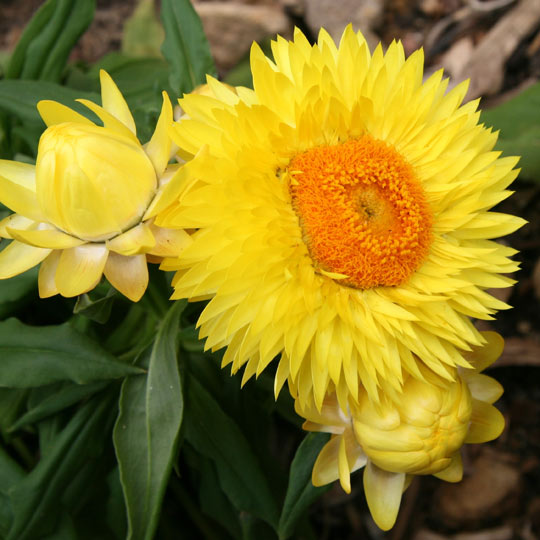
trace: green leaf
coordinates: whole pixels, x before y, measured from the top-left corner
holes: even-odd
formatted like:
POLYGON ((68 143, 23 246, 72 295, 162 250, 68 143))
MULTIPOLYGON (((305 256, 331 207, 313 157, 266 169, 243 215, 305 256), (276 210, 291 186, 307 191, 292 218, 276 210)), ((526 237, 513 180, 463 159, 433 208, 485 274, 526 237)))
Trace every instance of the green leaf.
POLYGON ((21 120, 35 124, 40 123, 44 125, 40 117, 36 107, 38 102, 45 99, 57 101, 71 108, 93 120, 97 118, 88 109, 80 104, 75 102, 75 99, 83 98, 98 102, 100 98, 98 94, 74 90, 55 83, 41 81, 11 80, 0 80, 0 109, 4 110, 20 118, 21 120))
POLYGON ((162 91, 168 89, 169 68, 165 60, 158 58, 134 58, 115 52, 107 55, 92 67, 90 74, 97 78, 100 69, 106 70, 112 77, 124 96, 131 109, 141 108, 160 111, 162 103, 162 91))
POLYGON ((513 98, 497 107, 482 112, 481 119, 487 126, 492 126, 500 131, 499 139, 496 148, 503 151, 505 155, 516 155, 523 156, 518 165, 522 168, 522 176, 528 179, 540 181, 540 83, 537 83, 513 98))
POLYGON ((39 327, 28 326, 15 319, 9 319, 0 323, 0 386, 23 388, 42 386, 64 380, 70 380, 78 384, 86 384, 97 381, 119 378, 132 374, 142 373, 139 368, 120 363, 94 341, 76 331, 68 325, 39 327))
POLYGON ((26 408, 26 403, 29 391, 28 389, 0 388, 0 432, 3 437, 8 439, 7 431, 9 428, 24 411, 26 408))
POLYGON ((25 475, 24 471, 6 452, 0 445, 0 493, 7 494, 10 488, 21 480, 25 475))
POLYGON ((101 454, 104 442, 108 436, 107 423, 113 409, 111 400, 116 396, 111 394, 108 396, 98 395, 82 406, 56 438, 50 450, 27 476, 10 490, 10 496, 14 518, 7 540, 32 540, 43 536, 53 531, 62 508, 59 503, 66 488, 81 468, 87 464, 90 459, 95 459, 101 454))
POLYGON ((540 122, 539 124, 531 126, 514 138, 509 138, 502 134, 497 143, 496 149, 501 150, 505 156, 521 156, 518 166, 521 170, 521 177, 538 182, 540 182, 540 122))
POLYGON ((8 493, 11 487, 15 485, 23 479, 25 475, 24 471, 7 453, 0 445, 0 538, 5 538, 12 524, 13 516, 10 502, 8 497, 8 493))
POLYGON ((161 58, 160 48, 164 38, 164 31, 162 26, 156 16, 154 0, 139 0, 136 8, 131 17, 125 22, 122 34, 122 44, 121 48, 122 52, 128 55, 136 57, 154 57, 161 58))
POLYGON ((163 55, 169 63, 171 68, 170 84, 177 97, 189 92, 196 86, 205 83, 207 73, 215 76, 216 72, 208 42, 204 33, 200 19, 189 0, 162 0, 161 16, 165 32, 165 38, 162 48, 163 55))
POLYGON ((278 532, 280 540, 290 538, 294 533, 296 524, 310 505, 320 496, 331 487, 330 486, 314 487, 311 480, 313 466, 318 455, 323 447, 328 442, 330 435, 321 433, 309 433, 299 447, 292 462, 289 477, 289 483, 279 523, 278 532))
POLYGON ((277 509, 265 476, 245 437, 233 419, 226 414, 212 396, 201 385, 195 377, 191 377, 187 391, 185 427, 185 436, 198 452, 214 461, 221 486, 233 504, 240 510, 252 513, 276 528, 277 524, 277 509))
POLYGON ((116 289, 109 286, 105 296, 100 296, 95 292, 82 294, 78 298, 73 311, 76 314, 80 314, 92 320, 101 324, 106 323, 110 316, 114 299, 117 293, 116 289))
POLYGON ((222 526, 231 534, 232 538, 241 538, 241 530, 237 512, 221 489, 215 489, 219 484, 219 477, 217 473, 215 463, 211 460, 201 456, 200 460, 201 464, 200 469, 199 499, 201 508, 205 514, 209 516, 216 521, 222 526))
POLYGON ((16 48, 6 71, 6 78, 14 78, 38 80, 59 81, 72 48, 92 21, 95 8, 95 0, 48 0, 38 11, 26 28, 16 48))
POLYGON ((10 427, 8 431, 12 432, 17 430, 26 425, 38 422, 77 403, 83 399, 105 388, 108 383, 101 381, 86 385, 74 385, 70 384, 62 388, 58 391, 42 400, 39 404, 31 408, 10 427))
POLYGON ((120 409, 113 436, 128 515, 128 540, 152 539, 158 523, 162 500, 176 452, 177 442, 183 415, 183 397, 177 356, 179 319, 187 302, 174 303, 165 316, 158 330, 155 341, 149 353, 139 359, 141 363, 148 362, 148 374, 126 379, 123 384, 120 400, 120 409))
POLYGON ((8 280, 0 280, 0 318, 4 318, 12 313, 15 309, 21 305, 21 301, 37 290, 37 278, 38 268, 33 268, 8 280))
POLYGON ((42 538, 42 540, 79 540, 79 538, 76 531, 72 520, 68 514, 64 513, 61 518, 59 525, 56 531, 50 535, 42 538))

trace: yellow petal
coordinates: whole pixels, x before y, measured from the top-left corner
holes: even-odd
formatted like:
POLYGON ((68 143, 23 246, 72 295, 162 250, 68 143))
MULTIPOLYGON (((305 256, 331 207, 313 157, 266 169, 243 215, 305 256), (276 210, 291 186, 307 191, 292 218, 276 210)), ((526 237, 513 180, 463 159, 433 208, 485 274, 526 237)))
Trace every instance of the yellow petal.
POLYGON ((102 244, 87 244, 65 250, 63 250, 58 265, 55 280, 58 291, 62 296, 71 297, 85 293, 94 288, 98 283, 102 275, 107 258, 108 252, 107 248, 102 244))
POLYGON ((150 229, 155 239, 156 245, 148 252, 152 255, 163 257, 178 257, 185 248, 193 243, 191 236, 182 229, 171 229, 159 227, 152 224, 150 225, 150 229))
POLYGON ((0 202, 15 212, 35 221, 46 221, 40 208, 37 200, 35 184, 35 166, 28 164, 4 160, 0 160, 0 202))
POLYGON ((167 165, 170 158, 171 146, 172 141, 168 134, 169 128, 173 121, 173 115, 172 106, 168 94, 164 90, 163 94, 163 103, 160 115, 154 132, 145 149, 147 154, 152 162, 159 178, 162 175, 167 165))
POLYGON ((133 117, 125 100, 119 89, 110 76, 106 71, 100 69, 101 95, 103 108, 114 116, 130 129, 133 134, 136 134, 136 127, 133 117))
POLYGON ((11 239, 12 237, 8 230, 10 228, 21 230, 25 230, 36 223, 34 221, 23 216, 18 214, 12 214, 0 221, 0 237, 11 239))
POLYGON ((463 468, 461 456, 458 451, 452 458, 450 465, 445 469, 433 475, 438 478, 445 481, 454 483, 462 480, 463 474, 463 468))
POLYGON ((346 447, 345 436, 341 436, 340 441, 338 459, 339 478, 342 489, 347 493, 351 493, 350 475, 350 471, 347 456, 346 447))
POLYGON ((134 133, 122 122, 113 115, 100 106, 89 100, 83 99, 76 100, 91 110, 102 120, 104 127, 105 127, 113 131, 130 139, 140 145, 140 143, 134 133))
POLYGON ((503 394, 504 390, 501 384, 491 377, 483 374, 469 373, 465 372, 463 377, 466 381, 472 396, 474 398, 491 404, 497 401, 503 394))
POLYGON ((340 477, 338 466, 340 442, 342 437, 338 435, 334 435, 330 440, 322 449, 315 462, 312 473, 312 482, 314 486, 323 486, 336 480, 340 477))
POLYGON ((504 416, 493 406, 480 400, 473 399, 473 407, 469 430, 464 442, 473 444, 490 441, 498 437, 503 431, 505 425, 504 416))
POLYGON ((147 263, 145 255, 125 256, 110 252, 104 270, 105 277, 114 287, 132 301, 137 302, 143 295, 147 287, 149 278, 148 273, 147 263))
POLYGON ((40 298, 47 298, 58 294, 58 290, 56 284, 55 277, 58 264, 62 252, 59 250, 54 250, 42 263, 39 270, 38 280, 39 294, 40 298))
POLYGON ((488 331, 481 334, 487 342, 484 346, 478 348, 474 348, 473 353, 467 358, 475 368, 477 372, 483 371, 498 359, 502 353, 504 348, 504 339, 497 332, 488 331))
POLYGON ((64 249, 77 246, 83 244, 84 241, 53 228, 49 229, 33 230, 17 230, 10 227, 8 231, 13 237, 20 241, 31 245, 37 247, 56 249, 64 249))
POLYGON ((368 461, 363 476, 365 494, 369 509, 374 520, 378 527, 386 531, 392 528, 396 520, 400 505, 405 481, 405 474, 401 473, 392 473, 385 471, 368 461))
POLYGON ((38 111, 43 120, 48 127, 58 124, 68 122, 90 125, 95 125, 92 121, 68 107, 60 103, 50 100, 42 100, 37 105, 38 111))
POLYGON ((38 248, 13 240, 9 245, 0 252, 0 279, 6 279, 22 273, 40 263, 52 251, 49 249, 38 248))
POLYGON ((185 166, 171 166, 162 178, 158 192, 149 206, 142 220, 147 220, 157 215, 178 199, 179 195, 185 184, 189 180, 185 166), (170 173, 170 179, 168 177, 170 173))
POLYGON ((110 250, 125 256, 129 256, 147 252, 155 246, 156 241, 148 225, 144 223, 140 223, 140 224, 124 233, 117 236, 111 240, 106 242, 106 246, 110 250))

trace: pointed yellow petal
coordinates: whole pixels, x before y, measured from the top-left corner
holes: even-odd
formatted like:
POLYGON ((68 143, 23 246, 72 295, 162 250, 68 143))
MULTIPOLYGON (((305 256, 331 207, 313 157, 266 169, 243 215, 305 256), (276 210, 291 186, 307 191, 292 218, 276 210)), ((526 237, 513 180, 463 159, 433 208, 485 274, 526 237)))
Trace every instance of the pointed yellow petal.
POLYGON ((55 278, 57 267, 62 252, 59 250, 54 250, 50 254, 42 263, 39 270, 38 280, 39 294, 40 298, 47 298, 58 294, 58 290, 56 285, 55 278))
POLYGON ((132 301, 137 302, 143 295, 147 287, 149 277, 147 263, 145 255, 125 256, 110 252, 104 270, 105 277, 114 287, 132 301))
POLYGON ((472 401, 473 407, 469 430, 465 439, 465 443, 475 444, 490 441, 498 437, 503 431, 505 424, 504 418, 500 411, 493 406, 485 402, 474 399, 472 401))
POLYGON ((169 128, 173 121, 173 115, 172 106, 168 95, 164 90, 163 95, 163 103, 160 115, 154 132, 145 149, 147 154, 152 162, 156 171, 158 178, 162 175, 167 165, 170 158, 171 146, 172 141, 168 134, 169 128))
POLYGON ((463 474, 463 468, 461 456, 458 451, 452 458, 450 465, 445 469, 433 475, 438 478, 445 481, 454 483, 462 480, 463 474))
POLYGON ((104 127, 128 138, 138 144, 140 144, 139 140, 131 130, 122 122, 113 115, 100 106, 89 100, 83 99, 76 100, 91 110, 102 120, 104 127))
POLYGON ((65 250, 63 250, 58 265, 55 280, 58 291, 62 296, 71 297, 85 293, 94 288, 98 283, 102 275, 107 258, 108 252, 107 248, 102 244, 87 244, 65 250))
POLYGON ((107 247, 110 250, 125 256, 129 256, 147 252, 154 247, 156 242, 149 226, 145 223, 141 223, 133 228, 105 243, 107 247))
POLYGON ((365 494, 369 509, 374 520, 378 527, 386 531, 393 527, 396 520, 400 505, 404 486, 405 474, 401 473, 393 473, 382 470, 368 460, 363 477, 365 494))
POLYGON ((133 117, 125 100, 119 89, 110 76, 106 71, 100 69, 101 95, 103 108, 117 118, 135 134, 136 134, 136 127, 133 117))
POLYGON ((47 221, 40 208, 37 200, 35 184, 35 166, 28 164, 4 160, 0 160, 0 202, 15 212, 35 221, 47 221))
POLYGON ((60 103, 50 100, 42 100, 37 105, 38 111, 43 120, 48 127, 58 124, 68 122, 79 123, 89 125, 95 125, 92 121, 68 107, 60 103))
POLYGON ((34 221, 23 216, 18 214, 12 214, 0 221, 0 237, 11 239, 12 237, 8 230, 10 228, 21 230, 25 230, 36 223, 34 221))
POLYGON ((150 229, 155 239, 156 245, 148 252, 152 255, 163 257, 178 257, 185 248, 193 243, 191 236, 182 229, 169 229, 156 226, 157 225, 150 225, 150 229))
POLYGON ((9 245, 0 252, 0 279, 6 279, 22 273, 40 263, 52 251, 49 249, 38 248, 13 240, 9 245))
POLYGON ((341 436, 340 441, 338 459, 339 478, 342 489, 347 493, 351 493, 350 472, 347 456, 346 447, 345 436, 341 436))
POLYGON ((156 216, 179 198, 179 195, 185 184, 189 179, 185 166, 171 166, 162 178, 158 192, 149 206, 142 220, 147 220, 156 216), (170 179, 168 177, 170 173, 170 179))
POLYGON ((63 249, 82 245, 84 241, 63 232, 57 229, 27 230, 19 230, 8 228, 8 232, 15 238, 20 241, 31 245, 37 247, 56 249, 63 249))

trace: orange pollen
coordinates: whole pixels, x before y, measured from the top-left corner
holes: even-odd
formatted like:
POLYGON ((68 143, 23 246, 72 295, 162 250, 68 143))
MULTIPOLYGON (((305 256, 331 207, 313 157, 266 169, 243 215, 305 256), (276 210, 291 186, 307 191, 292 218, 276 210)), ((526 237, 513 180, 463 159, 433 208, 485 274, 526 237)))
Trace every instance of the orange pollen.
POLYGON ((292 204, 301 225, 304 239, 316 269, 346 275, 338 282, 352 287, 364 289, 380 286, 396 286, 405 283, 426 258, 431 241, 432 216, 421 186, 410 164, 390 145, 366 135, 359 139, 332 146, 316 147, 295 156, 288 166, 292 204))

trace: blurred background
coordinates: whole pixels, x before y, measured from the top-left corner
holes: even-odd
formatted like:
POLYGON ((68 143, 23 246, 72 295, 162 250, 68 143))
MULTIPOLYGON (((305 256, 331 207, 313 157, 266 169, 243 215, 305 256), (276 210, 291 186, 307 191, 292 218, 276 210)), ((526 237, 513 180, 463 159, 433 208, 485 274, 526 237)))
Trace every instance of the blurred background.
MULTIPOLYGON (((470 78, 468 99, 482 97, 483 121, 502 130, 499 148, 507 154, 523 154, 523 172, 513 188, 517 192, 497 210, 523 216, 530 224, 503 241, 519 250, 523 269, 514 277, 519 281, 511 288, 493 292, 515 308, 498 314, 497 320, 477 322, 481 329, 495 329, 506 338, 505 352, 489 373, 505 386, 505 394, 498 405, 506 417, 507 429, 495 443, 465 447, 465 478, 460 484, 446 484, 431 477, 418 479, 407 491, 396 527, 388 533, 381 533, 368 518, 359 473, 353 477, 353 493, 347 497, 336 484, 313 508, 312 518, 322 539, 380 538, 426 540, 532 540, 540 538, 540 224, 540 89, 540 0, 194 0, 194 5, 203 21, 220 76, 232 84, 249 84, 248 51, 254 39, 266 47, 276 32, 290 38, 296 25, 313 41, 322 25, 337 39, 348 22, 363 32, 372 48, 381 40, 384 47, 394 39, 401 39, 407 53, 423 46, 426 59, 426 75, 443 67, 452 85, 470 78)), ((151 0, 98 0, 95 20, 72 52, 71 61, 82 68, 117 50, 140 56, 158 57, 163 32, 156 18, 160 3, 151 0)), ((11 52, 32 14, 42 4, 42 0, 0 0, 0 63, 11 52)))

